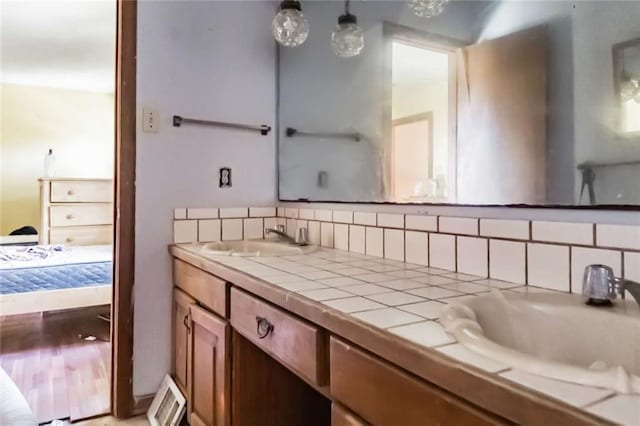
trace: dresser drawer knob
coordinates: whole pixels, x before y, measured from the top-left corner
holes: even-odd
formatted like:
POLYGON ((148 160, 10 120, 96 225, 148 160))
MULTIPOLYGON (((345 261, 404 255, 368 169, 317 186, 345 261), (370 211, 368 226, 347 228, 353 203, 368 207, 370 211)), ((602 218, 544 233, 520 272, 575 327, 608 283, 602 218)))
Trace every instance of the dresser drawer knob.
POLYGON ((73 238, 69 237, 68 236, 65 240, 66 243, 71 243, 73 240, 73 238))
POLYGON ((73 219, 74 216, 71 214, 67 214, 66 217, 67 220, 69 220, 73 219))
POLYGON ((257 329, 256 329, 258 337, 261 339, 263 339, 273 332, 274 328, 273 324, 269 322, 266 318, 262 317, 256 316, 257 329))
POLYGON ((71 189, 67 191, 67 195, 70 196, 74 195, 73 189, 72 191, 71 189))

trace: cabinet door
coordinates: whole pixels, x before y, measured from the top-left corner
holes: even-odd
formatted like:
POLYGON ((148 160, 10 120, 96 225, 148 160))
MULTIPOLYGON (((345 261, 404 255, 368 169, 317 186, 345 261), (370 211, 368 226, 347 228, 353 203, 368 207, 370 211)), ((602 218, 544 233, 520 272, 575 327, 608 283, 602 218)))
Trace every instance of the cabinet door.
POLYGON ((230 422, 229 398, 230 394, 230 360, 228 347, 230 326, 222 319, 196 305, 192 305, 190 309, 191 313, 191 336, 192 340, 191 359, 191 382, 189 398, 190 402, 190 422, 192 426, 228 426, 230 422))
POLYGON ((185 396, 187 396, 190 383, 188 371, 188 364, 191 352, 190 313, 190 306, 195 303, 194 299, 174 287, 173 298, 173 357, 172 370, 174 379, 176 383, 185 396))

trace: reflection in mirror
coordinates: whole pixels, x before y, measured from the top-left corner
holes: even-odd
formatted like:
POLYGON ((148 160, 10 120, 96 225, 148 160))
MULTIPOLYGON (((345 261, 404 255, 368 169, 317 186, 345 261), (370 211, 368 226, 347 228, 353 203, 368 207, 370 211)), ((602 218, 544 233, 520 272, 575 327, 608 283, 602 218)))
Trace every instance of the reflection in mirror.
POLYGON ((301 3, 311 33, 303 45, 293 48, 279 46, 279 192, 281 200, 468 204, 475 205, 578 205, 617 204, 640 205, 640 1, 592 1, 586 2, 513 0, 493 1, 350 1, 347 5, 363 32, 364 47, 355 57, 339 57, 331 47, 331 37, 339 17, 345 13, 344 2, 318 0, 301 3))

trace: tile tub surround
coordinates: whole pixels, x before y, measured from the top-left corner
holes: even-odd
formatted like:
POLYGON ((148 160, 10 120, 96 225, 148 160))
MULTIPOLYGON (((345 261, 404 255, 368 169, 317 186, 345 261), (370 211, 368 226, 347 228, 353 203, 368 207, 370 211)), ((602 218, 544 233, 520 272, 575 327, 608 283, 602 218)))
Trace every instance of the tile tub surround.
MULTIPOLYGON (((507 291, 552 291, 522 285, 426 267, 422 265, 393 261, 383 258, 329 248, 318 248, 318 250, 305 255, 278 257, 215 257, 210 259, 226 267, 256 278, 265 285, 278 287, 291 293, 286 298, 305 298, 327 310, 332 310, 351 317, 371 327, 383 330, 422 347, 434 350, 457 361, 467 364, 503 380, 511 381, 578 408, 615 421, 631 419, 637 409, 634 398, 623 398, 612 391, 556 381, 526 374, 471 352, 457 342, 438 322, 440 311, 445 304, 456 303, 492 290, 507 291), (610 409, 613 404, 617 410, 610 409)), ((189 244, 184 249, 189 250, 189 244)))
POLYGON ((380 213, 341 209, 315 209, 312 204, 304 207, 176 208, 174 214, 174 243, 262 238, 263 228, 282 224, 291 237, 299 227, 307 227, 311 244, 375 256, 392 262, 403 261, 484 278, 503 280, 554 290, 577 293, 581 291, 581 279, 584 268, 588 263, 604 263, 612 267, 617 275, 636 280, 640 279, 640 225, 614 225, 599 223, 554 222, 537 220, 478 218, 392 213, 380 213))

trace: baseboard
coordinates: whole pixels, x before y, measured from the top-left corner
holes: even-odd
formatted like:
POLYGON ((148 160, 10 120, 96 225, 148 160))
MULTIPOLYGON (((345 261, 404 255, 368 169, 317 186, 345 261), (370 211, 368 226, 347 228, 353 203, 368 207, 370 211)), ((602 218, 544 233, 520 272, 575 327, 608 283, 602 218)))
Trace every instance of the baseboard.
POLYGON ((133 402, 132 415, 134 416, 146 413, 153 400, 155 394, 147 394, 149 395, 135 396, 134 395, 133 402))

